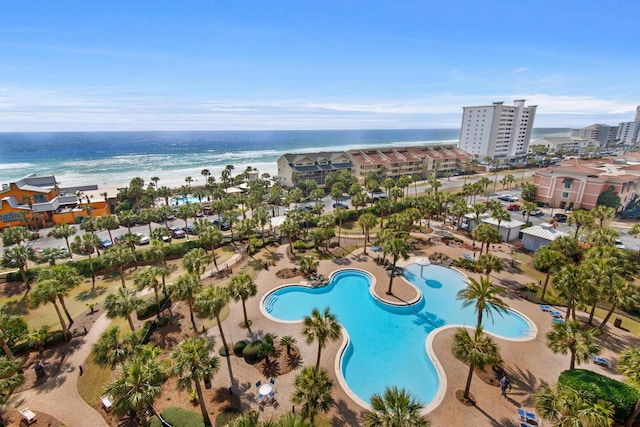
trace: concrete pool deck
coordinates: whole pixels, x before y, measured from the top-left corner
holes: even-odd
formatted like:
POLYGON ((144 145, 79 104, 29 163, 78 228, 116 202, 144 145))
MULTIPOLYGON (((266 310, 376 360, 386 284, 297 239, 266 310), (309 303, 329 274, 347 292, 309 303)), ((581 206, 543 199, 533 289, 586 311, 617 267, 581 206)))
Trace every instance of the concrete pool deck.
MULTIPOLYGON (((427 415, 435 426, 467 425, 471 419, 475 427, 492 426, 519 426, 516 408, 534 409, 532 393, 544 383, 554 384, 559 374, 569 366, 569 357, 552 353, 546 346, 546 333, 553 327, 550 314, 541 310, 538 306, 518 296, 517 288, 532 280, 526 276, 513 270, 506 270, 492 276, 492 280, 507 291, 503 298, 510 307, 524 314, 537 325, 538 333, 534 339, 527 341, 512 341, 496 338, 505 369, 512 381, 513 387, 507 398, 502 397, 498 386, 486 384, 474 376, 470 390, 476 401, 476 406, 464 406, 456 400, 455 392, 464 388, 468 367, 452 356, 450 349, 454 329, 443 329, 434 336, 433 347, 447 378, 443 402, 427 415)), ((229 317, 222 323, 228 342, 261 338, 268 333, 276 333, 279 337, 290 335, 295 336, 302 359, 301 366, 313 365, 316 359, 317 343, 306 344, 301 332, 301 324, 285 324, 268 319, 261 314, 259 305, 262 297, 276 287, 301 282, 301 276, 290 279, 279 279, 275 273, 285 268, 298 267, 285 256, 288 245, 284 243, 273 254, 276 265, 260 272, 256 279, 258 294, 246 302, 248 315, 253 324, 247 329, 239 326, 243 320, 241 303, 232 302, 229 317)), ((240 398, 244 409, 258 409, 254 382, 266 379, 256 368, 247 364, 240 358, 232 356, 221 360, 220 369, 213 379, 214 387, 231 387, 240 398)), ((334 370, 334 364, 342 343, 342 339, 330 343, 322 350, 321 365, 326 368, 334 380, 333 396, 337 405, 327 415, 333 425, 361 425, 365 409, 352 400, 340 386, 334 370)), ((318 272, 327 276, 339 268, 355 268, 366 270, 376 278, 375 293, 385 300, 389 279, 383 267, 374 261, 379 254, 368 249, 368 255, 363 255, 361 247, 346 257, 320 262, 318 272)), ((261 415, 264 419, 290 412, 293 408, 290 398, 294 390, 293 381, 299 370, 294 370, 276 378, 276 398, 280 405, 277 409, 267 405, 261 415)), ((639 340, 622 329, 607 327, 608 334, 599 340, 603 348, 602 356, 615 364, 615 354, 627 346, 639 344, 639 340)), ((397 265, 405 265, 418 257, 429 256, 436 251, 457 259, 469 251, 459 247, 445 246, 441 244, 412 252, 409 260, 397 265)), ((407 284, 402 277, 395 277, 390 302, 410 301, 415 298, 415 288, 407 284)), ((578 366, 621 379, 614 369, 590 363, 578 366)), ((510 262, 511 254, 506 250, 490 252, 510 262)), ((207 334, 216 337, 219 346, 220 340, 217 328, 211 328, 207 334)))

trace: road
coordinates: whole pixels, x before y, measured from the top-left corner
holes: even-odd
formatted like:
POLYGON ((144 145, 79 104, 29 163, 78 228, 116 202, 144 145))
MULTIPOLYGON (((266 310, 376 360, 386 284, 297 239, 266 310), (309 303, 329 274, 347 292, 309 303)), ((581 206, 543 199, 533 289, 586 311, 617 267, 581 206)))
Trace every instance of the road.
MULTIPOLYGON (((630 227, 630 225, 613 221, 611 226, 620 232, 620 239, 628 249, 638 250, 640 246, 640 239, 629 236, 626 232, 630 227)), ((64 240, 46 236, 51 229, 45 229, 40 231, 41 238, 36 240, 31 243, 36 250, 52 247, 65 247, 64 240)), ((483 175, 475 175, 470 178, 461 176, 442 179, 442 185, 440 191, 461 188, 465 182, 473 182, 483 175)), ((530 217, 530 221, 534 226, 548 221, 554 213, 564 211, 557 209, 541 208, 545 215, 538 217, 530 217)), ((492 199, 504 194, 510 194, 519 198, 521 196, 519 187, 503 191, 499 182, 497 191, 487 198, 492 199)), ((425 182, 419 182, 416 186, 412 185, 408 188, 408 195, 421 194, 430 186, 425 182)), ((329 196, 325 196, 322 200, 326 212, 332 212, 335 201, 329 196)), ((132 232, 149 235, 149 225, 137 225, 130 228, 132 232)), ((558 229, 571 235, 575 233, 575 228, 569 226, 564 223, 560 223, 558 229)), ((168 222, 169 227, 185 227, 184 219, 175 219, 168 222)), ((127 233, 127 227, 122 227, 111 231, 113 237, 127 233)), ((518 180, 533 177, 534 171, 528 171, 523 174, 517 174, 518 180)), ((521 212, 511 212, 512 218, 524 221, 521 212)), ((109 232, 100 230, 97 234, 100 238, 109 238, 109 232)), ((339 200, 352 208, 350 197, 344 197, 339 200)), ((164 224, 152 223, 150 228, 164 227, 164 224)), ((77 230, 77 234, 83 234, 78 225, 73 225, 77 230)), ((212 220, 218 216, 214 215, 206 218, 212 220)), ((490 179, 494 179, 493 174, 486 174, 490 179)), ((484 200, 483 196, 479 196, 478 201, 484 200)), ((192 224, 193 220, 189 218, 188 225, 192 224)), ((506 206, 509 202, 501 202, 506 206)), ((191 239, 198 238, 190 235, 191 239)), ((300 207, 306 204, 301 202, 300 207)), ((249 217, 250 212, 246 212, 249 217)))

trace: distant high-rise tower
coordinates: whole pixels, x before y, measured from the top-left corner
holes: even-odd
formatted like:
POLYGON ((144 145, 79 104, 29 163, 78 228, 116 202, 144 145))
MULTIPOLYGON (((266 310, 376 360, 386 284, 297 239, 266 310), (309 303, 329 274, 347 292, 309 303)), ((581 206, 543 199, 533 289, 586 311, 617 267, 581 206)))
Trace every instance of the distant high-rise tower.
POLYGON ((640 143, 640 106, 637 106, 635 118, 633 122, 621 122, 618 127, 618 131, 617 138, 618 142, 627 145, 631 145, 640 143))
POLYGON ((481 158, 487 157, 496 158, 513 158, 526 154, 531 137, 537 105, 525 107, 525 100, 515 100, 513 106, 506 105, 502 102, 495 102, 491 105, 463 107, 463 114, 459 144, 460 148, 481 158))
POLYGON ((634 121, 639 122, 640 122, 640 106, 637 106, 636 111, 636 113, 634 121))

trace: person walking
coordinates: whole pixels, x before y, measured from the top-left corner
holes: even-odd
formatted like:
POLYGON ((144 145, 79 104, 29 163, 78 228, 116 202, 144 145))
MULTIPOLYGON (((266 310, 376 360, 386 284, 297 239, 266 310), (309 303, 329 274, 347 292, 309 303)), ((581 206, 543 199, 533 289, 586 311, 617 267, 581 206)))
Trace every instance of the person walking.
POLYGON ((503 376, 500 381, 500 386, 501 392, 504 397, 507 397, 507 388, 510 384, 510 381, 505 374, 503 376))

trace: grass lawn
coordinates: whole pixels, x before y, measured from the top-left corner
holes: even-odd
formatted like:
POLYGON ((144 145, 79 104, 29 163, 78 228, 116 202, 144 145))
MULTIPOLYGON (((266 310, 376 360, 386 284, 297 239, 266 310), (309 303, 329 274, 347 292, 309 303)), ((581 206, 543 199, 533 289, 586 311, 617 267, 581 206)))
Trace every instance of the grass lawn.
POLYGON ((93 352, 91 352, 85 364, 84 374, 80 377, 78 379, 77 389, 79 394, 86 403, 93 407, 98 402, 103 395, 101 386, 111 380, 112 376, 112 371, 108 368, 101 368, 93 362, 93 352))

